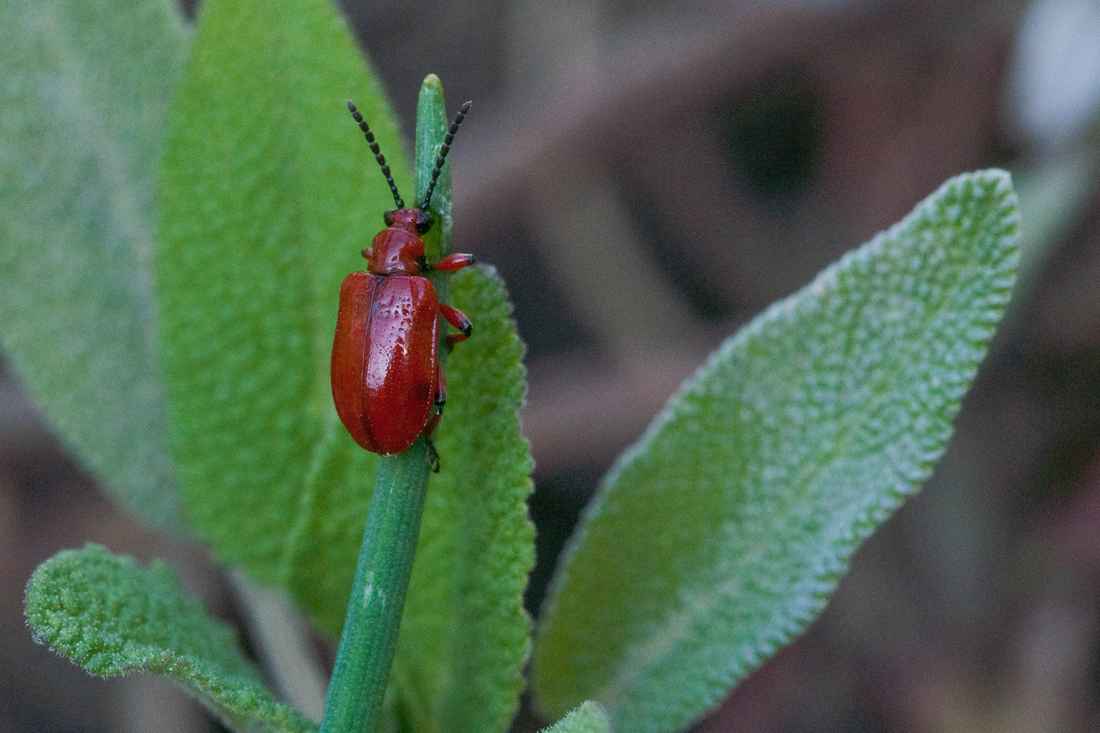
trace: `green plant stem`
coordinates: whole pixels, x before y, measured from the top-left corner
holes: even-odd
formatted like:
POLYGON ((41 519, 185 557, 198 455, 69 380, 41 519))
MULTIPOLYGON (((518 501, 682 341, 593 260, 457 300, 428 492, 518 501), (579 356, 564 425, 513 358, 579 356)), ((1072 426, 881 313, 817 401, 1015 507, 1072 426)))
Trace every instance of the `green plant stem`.
POLYGON ((426 444, 422 435, 406 452, 381 460, 333 674, 329 685, 320 733, 372 733, 376 728, 388 680, 419 533, 429 473, 426 444))

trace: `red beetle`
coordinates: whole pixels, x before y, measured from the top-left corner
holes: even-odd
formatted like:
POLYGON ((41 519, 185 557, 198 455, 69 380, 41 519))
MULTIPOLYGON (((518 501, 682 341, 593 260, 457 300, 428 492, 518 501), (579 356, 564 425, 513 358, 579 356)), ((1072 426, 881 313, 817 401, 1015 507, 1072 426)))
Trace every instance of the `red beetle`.
MULTIPOLYGON (((472 254, 452 254, 429 266, 424 260, 425 244, 420 238, 433 224, 428 205, 452 140, 471 103, 464 104, 447 134, 436 163, 424 202, 415 208, 406 209, 370 128, 350 100, 347 106, 361 128, 391 188, 398 209, 385 212, 386 227, 362 253, 368 261, 368 272, 352 272, 342 283, 330 374, 334 400, 340 419, 355 441, 367 450, 387 456, 407 449, 423 431, 431 432, 438 423, 445 400, 446 386, 438 355, 440 316, 460 331, 445 338, 449 347, 468 338, 473 328, 468 318, 454 307, 440 303, 432 283, 421 274, 429 270, 454 271, 474 263, 472 254)), ((438 457, 428 440, 433 470, 438 470, 438 457)))

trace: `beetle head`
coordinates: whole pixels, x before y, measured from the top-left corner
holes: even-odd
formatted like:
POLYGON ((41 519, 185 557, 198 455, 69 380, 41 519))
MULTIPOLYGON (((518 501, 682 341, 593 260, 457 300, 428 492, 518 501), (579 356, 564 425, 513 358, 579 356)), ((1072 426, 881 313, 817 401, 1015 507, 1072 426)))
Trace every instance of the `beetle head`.
POLYGON ((384 221, 388 227, 401 229, 419 235, 423 235, 429 231, 434 223, 434 218, 430 212, 425 209, 416 208, 412 209, 401 208, 384 212, 384 221))

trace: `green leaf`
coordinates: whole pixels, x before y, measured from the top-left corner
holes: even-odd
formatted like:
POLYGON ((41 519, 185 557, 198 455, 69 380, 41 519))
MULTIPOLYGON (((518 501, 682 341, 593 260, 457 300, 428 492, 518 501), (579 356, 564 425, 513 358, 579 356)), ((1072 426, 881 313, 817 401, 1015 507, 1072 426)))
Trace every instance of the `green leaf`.
POLYGON ((315 451, 314 459, 303 486, 293 526, 286 537, 278 583, 289 591, 294 600, 309 612, 314 623, 331 638, 339 638, 347 609, 358 555, 369 510, 379 458, 358 446, 339 422, 335 421, 327 424, 325 436, 315 451))
MULTIPOLYGON (((418 96, 415 157, 417 203, 422 202, 427 193, 435 163, 440 153, 450 122, 446 109, 444 93, 441 81, 435 74, 429 74, 424 81, 418 96)), ((445 164, 441 169, 429 207, 437 224, 424 236, 427 261, 435 261, 451 253, 451 237, 453 225, 453 200, 451 190, 451 166, 445 164)), ((442 302, 449 302, 449 287, 450 277, 445 273, 429 274, 442 302)))
POLYGON ((522 671, 530 650, 530 620, 523 609, 522 596, 534 559, 534 530, 527 516, 526 499, 533 487, 529 477, 534 465, 526 442, 520 434, 517 413, 524 391, 523 346, 516 333, 503 286, 492 269, 470 268, 456 274, 452 282, 453 303, 474 322, 472 338, 456 346, 447 363, 448 402, 436 436, 443 470, 431 480, 392 678, 401 695, 400 711, 418 732, 467 731, 501 732, 508 729, 524 685, 522 671))
MULTIPOLYGON (((336 420, 328 375, 340 282, 363 262, 359 252, 383 225, 380 213, 393 204, 385 181, 344 103, 352 98, 370 122, 402 188, 412 190, 394 120, 375 78, 367 69, 342 18, 327 0, 210 0, 202 5, 192 55, 169 124, 163 176, 162 247, 155 264, 163 327, 163 360, 170 393, 174 448, 189 514, 222 561, 240 563, 257 581, 276 582, 285 579, 285 544, 294 524, 308 476, 322 470, 325 454, 321 438, 336 420)), ((337 518, 366 513, 375 461, 356 454, 337 518)))
POLYGON ((612 729, 607 713, 598 703, 588 701, 572 711, 556 724, 544 730, 543 733, 611 733, 612 729))
POLYGON ((150 672, 174 679, 235 731, 311 731, 316 728, 295 711, 275 701, 237 647, 234 630, 210 618, 199 603, 182 595, 172 569, 158 560, 146 571, 131 558, 113 555, 100 545, 88 544, 82 551, 66 550, 40 565, 30 580, 26 594, 26 615, 36 639, 91 673, 105 678, 136 672, 150 672))
POLYGON ((857 547, 927 477, 952 432, 952 420, 992 337, 1014 282, 1018 217, 1008 174, 988 170, 951 179, 903 221, 827 269, 803 291, 775 305, 726 342, 682 388, 642 438, 611 470, 583 521, 557 574, 536 645, 535 684, 539 703, 555 715, 587 698, 601 701, 617 729, 638 733, 679 731, 717 704, 729 687, 802 630, 821 611, 857 547))
POLYGON ((174 488, 174 469, 167 448, 166 410, 156 346, 151 267, 154 236, 155 182, 168 103, 185 58, 185 31, 176 5, 166 0, 30 0, 0 2, 0 264, 0 343, 9 362, 55 430, 111 494, 124 505, 166 528, 183 529, 174 488))

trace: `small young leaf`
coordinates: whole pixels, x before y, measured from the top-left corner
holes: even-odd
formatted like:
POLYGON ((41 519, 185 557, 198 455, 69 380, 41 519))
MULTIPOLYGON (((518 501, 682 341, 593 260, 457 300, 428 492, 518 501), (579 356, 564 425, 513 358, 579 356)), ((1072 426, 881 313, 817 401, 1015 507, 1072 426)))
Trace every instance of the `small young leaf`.
MULTIPOLYGON (((173 445, 189 515, 223 561, 239 563, 261 583, 285 579, 284 556, 305 483, 327 425, 336 420, 328 374, 340 284, 347 272, 363 267, 360 252, 382 225, 381 212, 394 206, 389 189, 344 103, 354 99, 374 129, 400 187, 412 191, 395 120, 343 20, 328 0, 209 0, 203 3, 193 50, 170 121, 163 174, 162 247, 155 264, 163 330, 163 359, 173 415, 173 445)), ((369 503, 373 462, 364 459, 342 510, 363 516, 369 503)))
MULTIPOLYGON (((427 193, 436 160, 439 155, 450 124, 441 80, 433 73, 425 78, 418 96, 415 152, 417 201, 421 203, 427 193)), ((453 223, 453 201, 451 189, 451 165, 444 164, 440 172, 429 207, 437 223, 425 238, 426 254, 429 261, 434 261, 451 253, 451 242, 453 223)), ((442 302, 449 302, 449 277, 442 273, 429 274, 442 302)))
POLYGON ((589 697, 605 705, 616 728, 634 733, 668 733, 681 729, 718 703, 729 687, 802 630, 821 611, 857 547, 927 477, 952 432, 952 420, 992 337, 1014 282, 1018 219, 1008 174, 990 170, 951 179, 903 221, 827 269, 803 291, 775 305, 726 342, 682 388, 642 438, 610 471, 559 569, 536 646, 535 684, 539 703, 555 715, 589 697))
POLYGON ((150 263, 154 237, 155 181, 168 105, 185 57, 185 32, 178 8, 166 0, 8 0, 0 3, 0 237, 0 342, 6 359, 62 439, 121 504, 166 528, 183 531, 167 443, 166 407, 157 355, 150 263))
POLYGON ((561 721, 546 729, 541 733, 612 733, 610 721, 605 710, 596 702, 588 701, 569 713, 561 721))
POLYGON ((239 651, 232 628, 210 618, 199 603, 182 595, 172 569, 157 561, 146 571, 131 558, 113 555, 100 545, 88 544, 82 551, 66 550, 40 565, 30 580, 26 594, 26 615, 36 639, 96 676, 109 677, 145 671, 173 678, 235 731, 307 732, 316 728, 295 711, 277 702, 239 651))

